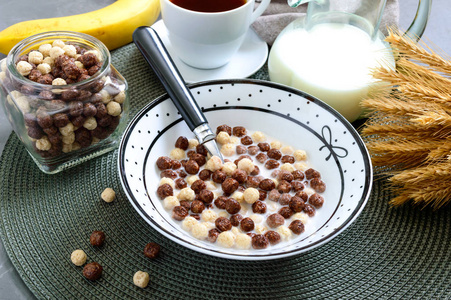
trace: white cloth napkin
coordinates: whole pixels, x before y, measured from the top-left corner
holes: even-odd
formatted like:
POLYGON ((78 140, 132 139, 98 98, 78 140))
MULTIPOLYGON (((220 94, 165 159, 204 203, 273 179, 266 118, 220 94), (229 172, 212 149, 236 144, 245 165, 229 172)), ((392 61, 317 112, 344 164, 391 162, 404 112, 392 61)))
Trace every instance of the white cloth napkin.
MULTIPOLYGON (((274 41, 279 34, 289 23, 306 14, 307 5, 302 5, 296 8, 292 8, 287 4, 287 0, 272 0, 268 7, 262 15, 252 25, 257 34, 270 45, 272 45, 274 41)), ((380 27, 382 32, 386 32, 387 27, 399 25, 399 5, 398 0, 387 0, 380 27)))

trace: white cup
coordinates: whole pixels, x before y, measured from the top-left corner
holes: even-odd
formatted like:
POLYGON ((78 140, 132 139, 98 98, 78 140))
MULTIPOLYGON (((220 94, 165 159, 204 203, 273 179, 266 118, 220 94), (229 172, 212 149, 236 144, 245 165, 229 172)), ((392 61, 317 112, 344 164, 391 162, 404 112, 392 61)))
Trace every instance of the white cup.
POLYGON ((220 67, 228 63, 240 47, 244 40, 251 24, 262 14, 269 4, 271 0, 263 0, 254 12, 254 6, 255 0, 247 0, 247 2, 238 8, 221 12, 200 12, 186 9, 176 5, 169 0, 160 0, 162 19, 168 31, 168 37, 176 54, 182 61, 191 66, 202 69, 211 69, 220 67))

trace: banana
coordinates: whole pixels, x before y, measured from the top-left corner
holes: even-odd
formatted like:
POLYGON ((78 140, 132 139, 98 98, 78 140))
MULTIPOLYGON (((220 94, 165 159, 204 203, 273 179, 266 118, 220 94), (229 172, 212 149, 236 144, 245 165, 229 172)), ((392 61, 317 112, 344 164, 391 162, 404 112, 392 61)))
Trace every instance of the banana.
POLYGON ((109 50, 115 49, 132 41, 132 33, 137 27, 146 25, 149 26, 153 24, 159 16, 160 10, 159 0, 118 0, 108 6, 92 12, 64 17, 33 20, 18 23, 11 26, 0 32, 0 53, 7 54, 19 42, 29 36, 39 33, 50 31, 72 31, 85 33, 95 37, 104 43, 109 50))

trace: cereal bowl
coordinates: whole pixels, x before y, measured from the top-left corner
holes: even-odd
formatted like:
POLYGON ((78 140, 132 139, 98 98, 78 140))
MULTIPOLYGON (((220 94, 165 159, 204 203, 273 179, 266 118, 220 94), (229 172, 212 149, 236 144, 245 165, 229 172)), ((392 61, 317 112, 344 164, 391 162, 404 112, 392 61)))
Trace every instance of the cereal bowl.
POLYGON ((346 229, 358 216, 363 209, 371 192, 372 180, 372 167, 368 153, 362 140, 350 123, 334 110, 319 100, 298 90, 270 82, 255 80, 222 80, 197 83, 189 87, 213 129, 225 123, 231 126, 242 126, 252 131, 259 131, 294 149, 303 149, 307 154, 309 164, 321 173, 322 178, 328 187, 322 194, 325 200, 323 206, 316 210, 316 214, 305 222, 305 231, 286 240, 263 249, 244 249, 223 247, 204 239, 198 239, 191 233, 183 229, 182 222, 172 219, 171 211, 166 210, 157 192, 160 184, 160 171, 156 165, 158 158, 166 156, 173 150, 176 139, 181 136, 193 139, 194 137, 167 95, 163 95, 145 107, 135 116, 124 133, 119 150, 118 166, 122 185, 126 194, 134 208, 153 228, 168 238, 183 246, 202 253, 224 258, 243 260, 263 260, 280 258, 298 254, 310 250, 331 240, 346 229))

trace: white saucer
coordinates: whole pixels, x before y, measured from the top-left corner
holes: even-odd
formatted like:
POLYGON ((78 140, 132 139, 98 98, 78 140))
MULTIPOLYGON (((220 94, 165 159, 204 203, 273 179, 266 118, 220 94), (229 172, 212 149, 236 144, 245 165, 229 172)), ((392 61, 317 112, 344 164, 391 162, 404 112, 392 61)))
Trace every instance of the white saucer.
POLYGON ((266 61, 268 54, 268 46, 251 28, 247 33, 245 40, 240 48, 229 63, 221 67, 214 69, 198 69, 190 66, 181 61, 175 54, 171 44, 168 38, 168 31, 161 19, 151 26, 151 27, 155 29, 184 79, 186 83, 191 83, 208 80, 240 78, 245 78, 253 74, 261 68, 266 61))

